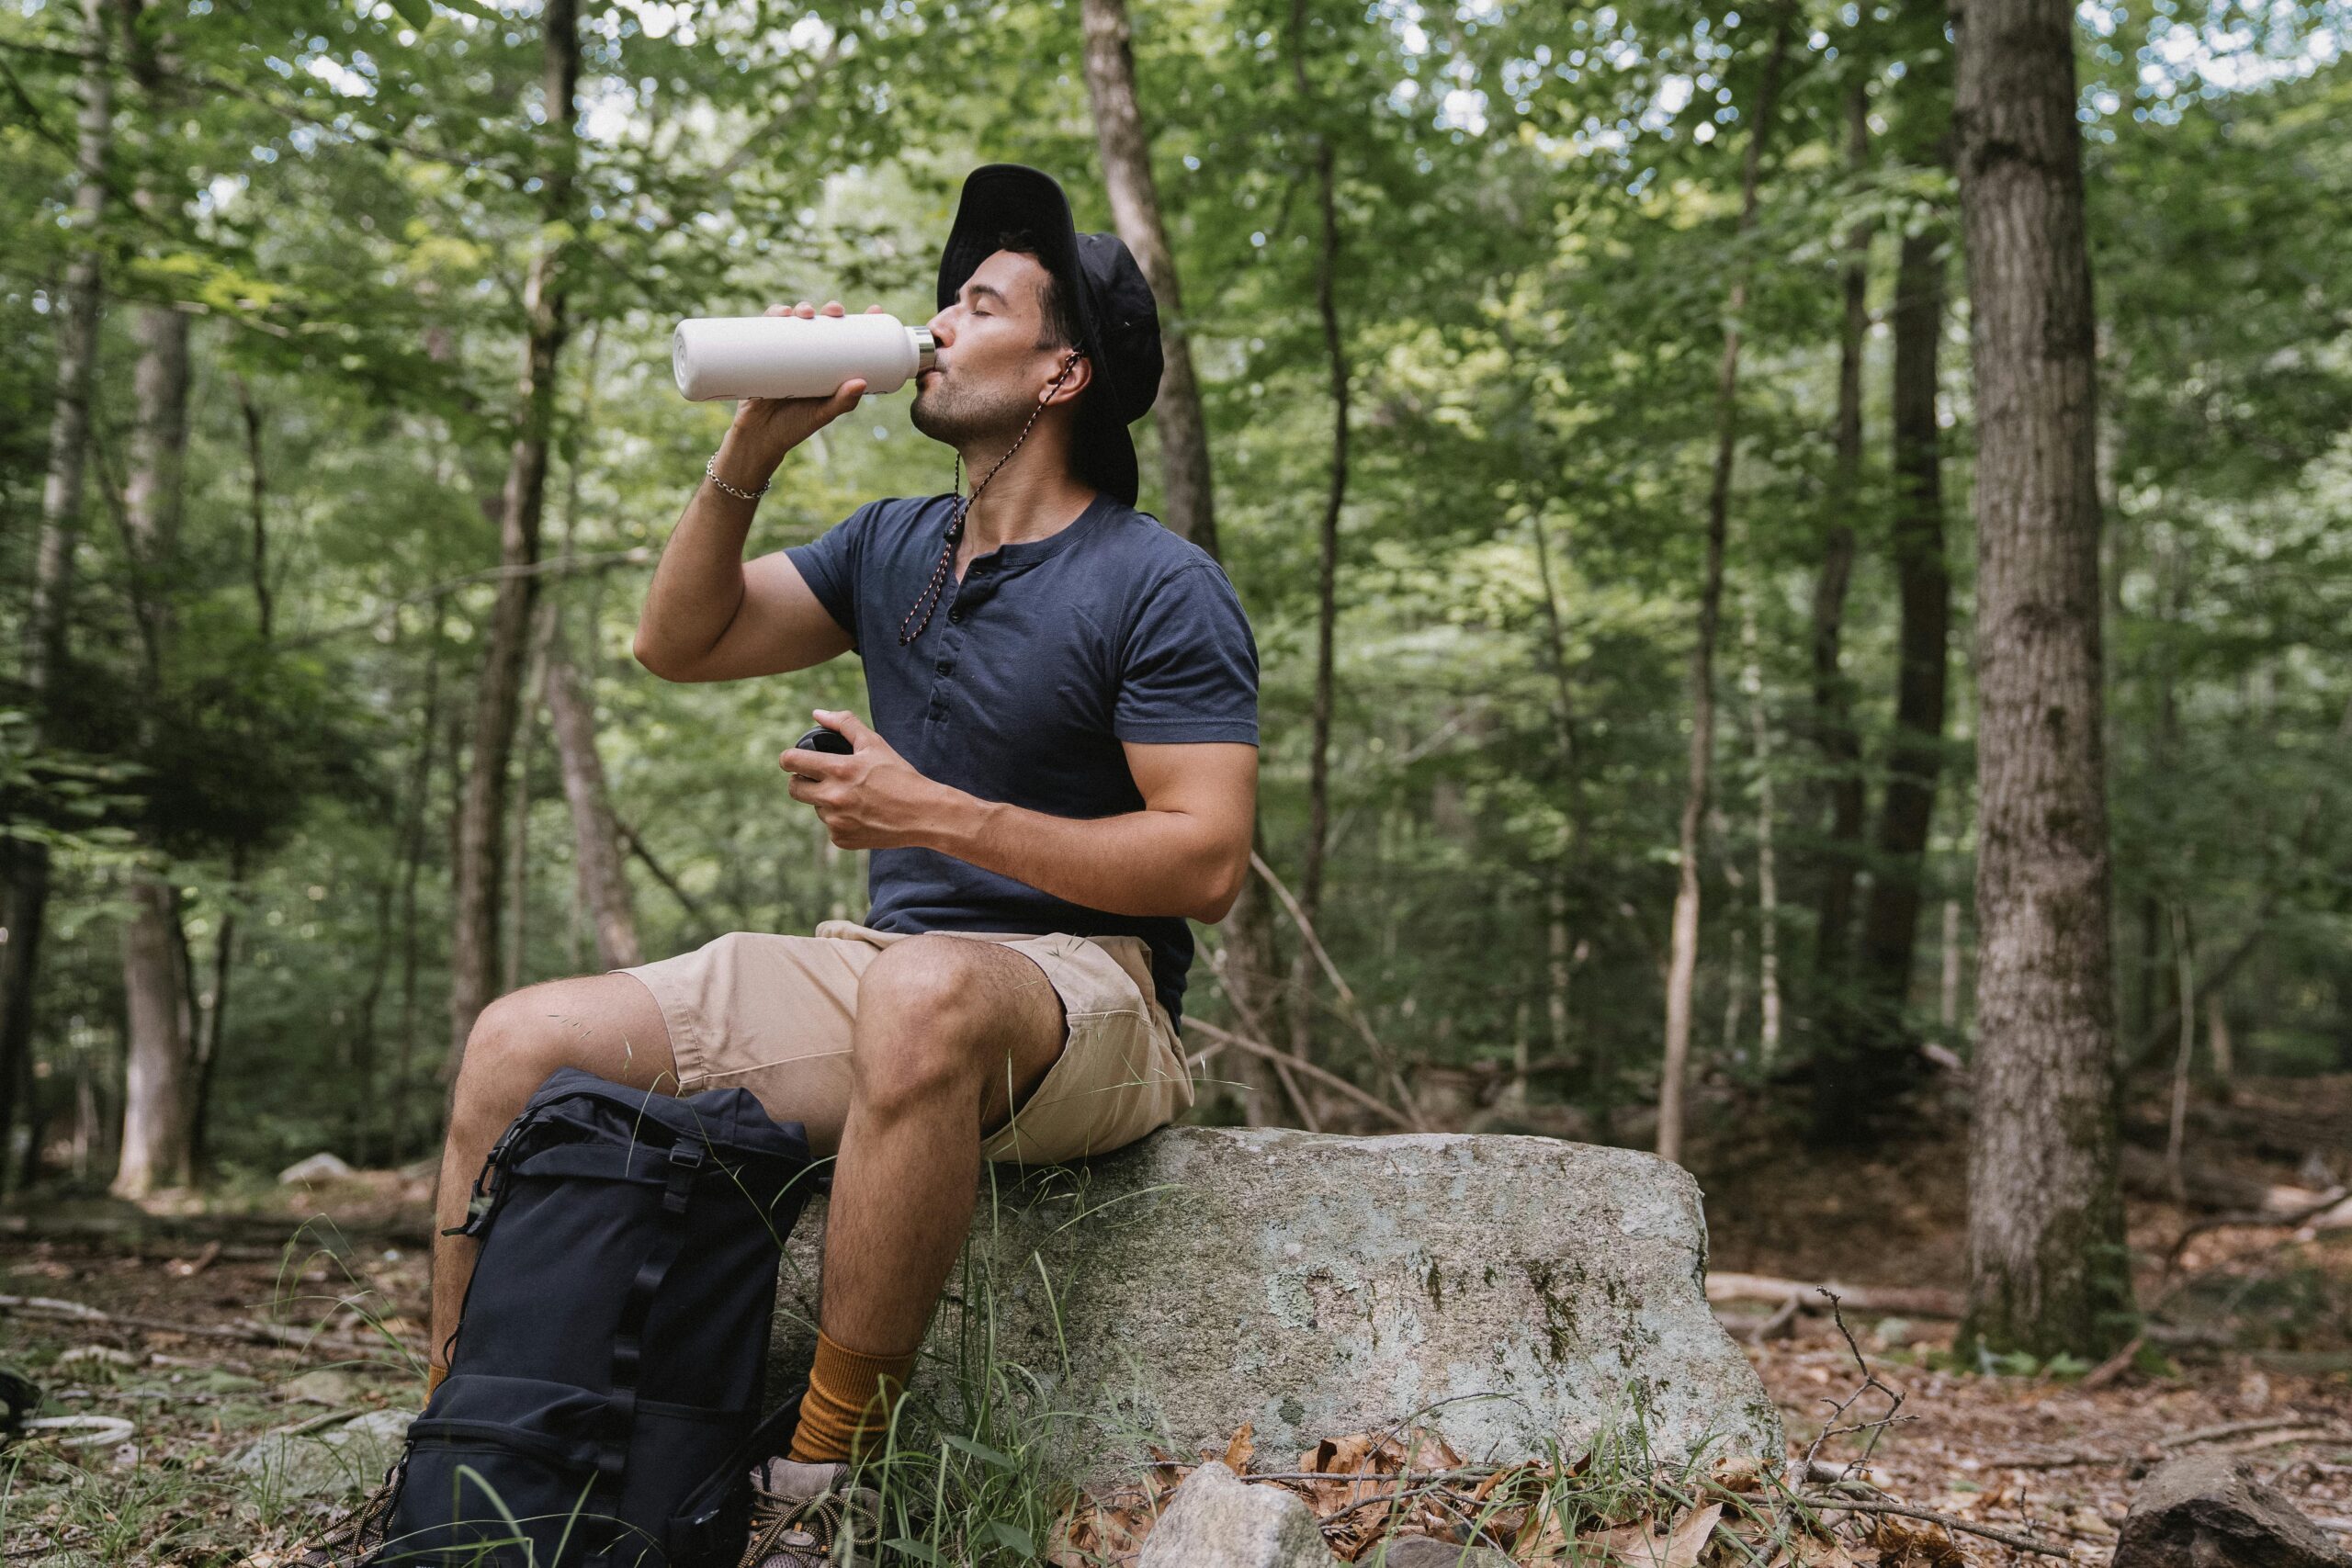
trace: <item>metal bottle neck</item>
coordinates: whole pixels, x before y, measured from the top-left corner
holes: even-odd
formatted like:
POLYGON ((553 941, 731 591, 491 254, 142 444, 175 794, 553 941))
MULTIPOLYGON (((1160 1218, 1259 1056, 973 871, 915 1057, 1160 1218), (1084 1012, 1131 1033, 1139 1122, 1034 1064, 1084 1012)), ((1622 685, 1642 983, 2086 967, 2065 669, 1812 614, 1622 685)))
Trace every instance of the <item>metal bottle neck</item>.
POLYGON ((933 335, 927 328, 919 326, 910 328, 918 354, 917 375, 933 367, 935 357, 935 344, 933 335))

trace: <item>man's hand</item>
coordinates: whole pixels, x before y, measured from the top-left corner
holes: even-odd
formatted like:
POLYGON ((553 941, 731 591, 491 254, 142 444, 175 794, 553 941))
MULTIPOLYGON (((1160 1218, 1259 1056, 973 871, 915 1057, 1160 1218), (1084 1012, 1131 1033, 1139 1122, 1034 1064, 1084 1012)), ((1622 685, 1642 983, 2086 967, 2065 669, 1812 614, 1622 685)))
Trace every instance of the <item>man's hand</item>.
POLYGON ((851 741, 854 754, 843 756, 790 748, 779 756, 779 765, 791 776, 790 796, 815 808, 834 846, 854 850, 888 849, 919 845, 924 829, 938 823, 946 806, 958 793, 921 774, 853 713, 843 710, 816 710, 813 716, 851 741))
MULTIPOLYGON (((755 489, 772 475, 786 455, 820 429, 854 409, 867 387, 864 378, 854 378, 842 382, 831 398, 741 399, 716 464, 721 477, 743 489, 755 489)), ((820 309, 804 300, 795 306, 773 305, 763 314, 814 319, 820 309)), ((821 314, 839 318, 846 312, 837 299, 824 304, 821 314)), ((869 306, 867 313, 883 313, 881 305, 869 306)))

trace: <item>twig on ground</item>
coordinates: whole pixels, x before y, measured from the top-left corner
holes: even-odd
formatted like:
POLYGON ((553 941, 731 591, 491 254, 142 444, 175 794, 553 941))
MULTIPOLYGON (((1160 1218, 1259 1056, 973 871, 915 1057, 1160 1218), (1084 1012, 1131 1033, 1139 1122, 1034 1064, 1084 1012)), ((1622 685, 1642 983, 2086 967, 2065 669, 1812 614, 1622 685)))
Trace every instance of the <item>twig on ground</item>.
POLYGON ((2092 1391, 2104 1387, 2114 1381, 2132 1366, 2140 1351, 2146 1343, 2146 1336, 2144 1332, 2136 1335, 2115 1353, 2087 1373, 2076 1385, 2080 1391, 2092 1391))
POLYGON ((1747 1336, 1749 1344, 1761 1345, 1784 1334, 1804 1308, 1802 1293, 1792 1292, 1778 1309, 1756 1325, 1747 1336))
POLYGON ((2023 1551, 2063 1559, 2072 1555, 2067 1550, 2051 1546, 2031 1538, 1966 1521, 1945 1514, 1905 1505, 1871 1500, 1838 1497, 1804 1496, 1797 1499, 1801 1504, 1825 1511, 1841 1509, 1860 1513, 1894 1515, 1936 1523, 1945 1528, 1982 1537, 2023 1551))
POLYGON ((1827 1298, 1834 1323, 1843 1337, 1865 1381, 1842 1401, 1832 1401, 1831 1414, 1805 1452, 1804 1463, 1809 1471, 1823 1445, 1834 1437, 1868 1431, 1871 1434, 1855 1465, 1866 1464, 1885 1429, 1898 1421, 1898 1413, 1905 1398, 1903 1392, 1879 1381, 1843 1319, 1838 1293, 1822 1286, 1819 1293, 1827 1298), (1860 1399, 1874 1389, 1890 1401, 1886 1412, 1877 1419, 1841 1427, 1836 1424, 1860 1399))
POLYGON ((387 1348, 383 1343, 292 1328, 245 1319, 218 1325, 107 1312, 84 1303, 62 1299, 0 1294, 0 1314, 55 1321, 84 1323, 101 1327, 118 1327, 274 1347, 303 1352, 326 1351, 345 1355, 371 1352, 387 1348))
POLYGON ((2302 1415, 2288 1415, 2239 1420, 2217 1424, 2164 1437, 2155 1440, 2159 1449, 2173 1450, 2204 1442, 2295 1427, 2312 1426, 2312 1418, 2302 1415))

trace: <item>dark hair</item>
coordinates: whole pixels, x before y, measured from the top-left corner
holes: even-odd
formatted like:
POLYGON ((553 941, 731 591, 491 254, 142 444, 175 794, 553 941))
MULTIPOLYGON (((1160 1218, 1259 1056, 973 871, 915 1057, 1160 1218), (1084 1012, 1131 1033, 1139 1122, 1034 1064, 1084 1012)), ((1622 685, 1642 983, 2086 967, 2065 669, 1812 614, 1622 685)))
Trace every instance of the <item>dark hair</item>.
MULTIPOLYGON (((1079 322, 1062 282, 1048 268, 1037 289, 1043 333, 1036 345, 1040 349, 1077 347, 1080 338, 1079 322)), ((1001 231, 997 238, 997 249, 1038 256, 1038 244, 1034 233, 1023 229, 1001 231)))

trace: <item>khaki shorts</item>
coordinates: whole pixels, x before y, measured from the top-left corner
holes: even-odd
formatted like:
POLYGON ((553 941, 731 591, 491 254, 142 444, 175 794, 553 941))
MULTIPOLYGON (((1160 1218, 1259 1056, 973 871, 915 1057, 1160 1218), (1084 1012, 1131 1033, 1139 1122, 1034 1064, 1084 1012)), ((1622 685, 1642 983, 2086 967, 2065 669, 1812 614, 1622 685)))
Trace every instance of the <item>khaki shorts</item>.
MULTIPOLYGON (((665 1021, 684 1094, 726 1086, 748 1088, 777 1119, 801 1122, 820 1154, 837 1149, 851 1092, 851 1038, 863 974, 885 948, 912 933, 884 933, 847 921, 826 921, 810 937, 736 931, 672 959, 624 969, 650 987, 665 1021)), ((1193 1089, 1174 1027, 1155 996, 1148 946, 1139 937, 944 933, 1005 944, 1038 964, 1060 998, 1067 1021, 1064 1050, 1009 1122, 983 1141, 983 1156, 995 1161, 1048 1165, 1115 1149, 1171 1121, 1193 1103, 1193 1089)))

